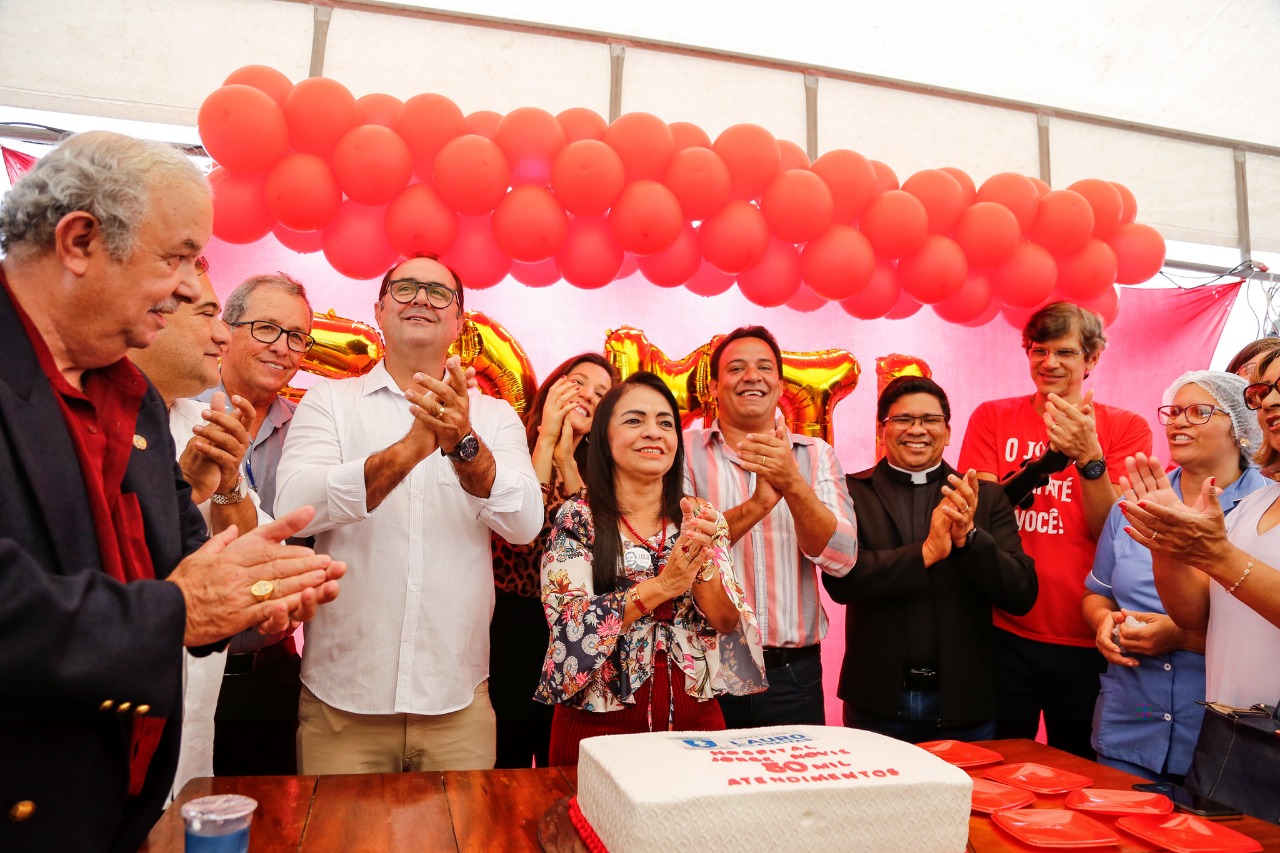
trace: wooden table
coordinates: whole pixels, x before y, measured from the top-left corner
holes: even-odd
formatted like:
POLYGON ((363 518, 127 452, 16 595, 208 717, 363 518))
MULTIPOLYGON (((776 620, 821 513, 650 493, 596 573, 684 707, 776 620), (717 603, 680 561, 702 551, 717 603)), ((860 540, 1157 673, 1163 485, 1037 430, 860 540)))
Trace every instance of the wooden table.
MULTIPOLYGON (((250 853, 326 853, 340 851, 540 851, 539 825, 550 809, 576 790, 576 768, 328 776, 199 778, 189 782, 150 834, 142 853, 182 853, 184 829, 179 806, 193 798, 219 793, 242 793, 260 802, 251 833, 250 853)), ((1100 788, 1128 788, 1138 778, 1028 740, 1002 740, 982 743, 1004 755, 1006 763, 1033 761, 1086 775, 1100 788)), ((971 815, 969 849, 975 853, 1046 850, 1019 844, 984 816, 971 815)), ((1262 842, 1264 850, 1280 850, 1280 827, 1247 816, 1225 824, 1262 842)), ((1134 853, 1159 850, 1119 830, 1121 845, 1095 849, 1134 853)), ((1062 808, 1065 795, 1038 795, 1037 808, 1062 808)), ((560 833, 555 850, 585 850, 571 834, 560 833)), ((1111 826, 1116 818, 1094 816, 1111 826)), ((975 768, 970 775, 979 776, 984 768, 975 768)))

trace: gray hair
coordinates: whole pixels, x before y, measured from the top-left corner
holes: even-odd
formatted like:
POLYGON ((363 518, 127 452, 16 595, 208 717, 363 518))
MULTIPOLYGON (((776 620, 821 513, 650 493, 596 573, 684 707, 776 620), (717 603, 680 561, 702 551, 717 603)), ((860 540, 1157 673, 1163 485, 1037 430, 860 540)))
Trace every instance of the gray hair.
POLYGON ((229 324, 240 322, 247 309, 247 303, 252 293, 262 287, 273 288, 301 299, 305 303, 309 317, 313 311, 304 287, 300 282, 283 272, 272 274, 264 274, 251 277, 235 288, 226 301, 223 310, 223 321, 229 324))
POLYGON ((153 192, 169 183, 184 182, 211 192, 205 176, 179 149, 165 143, 141 140, 105 131, 94 131, 72 136, 39 160, 33 168, 15 183, 0 205, 0 247, 8 254, 20 255, 53 250, 57 224, 68 214, 80 210, 97 218, 109 256, 118 261, 128 258, 135 248, 137 227, 146 219, 153 192))
POLYGON ((1250 457, 1262 445, 1262 432, 1255 412, 1246 407, 1243 392, 1249 381, 1235 374, 1222 371, 1191 371, 1181 375, 1165 390, 1162 405, 1171 405, 1176 394, 1184 385, 1195 384, 1213 397, 1219 408, 1228 415, 1232 423, 1232 435, 1239 443, 1242 469, 1248 468, 1251 463, 1250 457))

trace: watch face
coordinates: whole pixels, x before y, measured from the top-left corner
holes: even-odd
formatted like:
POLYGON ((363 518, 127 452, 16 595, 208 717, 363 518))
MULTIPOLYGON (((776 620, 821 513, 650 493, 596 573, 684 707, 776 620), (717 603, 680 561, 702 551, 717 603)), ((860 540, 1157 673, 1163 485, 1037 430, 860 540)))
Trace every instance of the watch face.
POLYGON ((454 457, 464 462, 470 462, 478 455, 479 443, 475 435, 470 433, 462 439, 456 449, 450 456, 454 457))
POLYGON ((1107 470, 1105 460, 1093 460, 1078 468, 1083 478, 1092 480, 1100 478, 1107 470))

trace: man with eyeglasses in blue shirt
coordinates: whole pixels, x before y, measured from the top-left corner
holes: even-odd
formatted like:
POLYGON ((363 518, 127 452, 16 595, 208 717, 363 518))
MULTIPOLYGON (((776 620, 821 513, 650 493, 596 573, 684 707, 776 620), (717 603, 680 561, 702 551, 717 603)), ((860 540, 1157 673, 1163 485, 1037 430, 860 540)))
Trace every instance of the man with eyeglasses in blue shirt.
MULTIPOLYGON (((253 408, 255 418, 248 426, 251 443, 243 461, 241 481, 226 495, 213 497, 214 502, 237 500, 249 490, 255 491, 265 514, 275 517, 276 470, 296 404, 280 394, 298 370, 311 345, 312 310, 302 283, 281 272, 249 277, 228 296, 222 318, 231 329, 230 343, 221 361, 220 385, 200 397, 207 402, 219 391, 245 399, 253 408)), ((296 772, 296 710, 300 687, 300 658, 293 637, 279 634, 263 636, 249 630, 232 639, 216 717, 214 768, 216 775, 290 775, 296 772)))
POLYGON ((959 459, 960 469, 974 468, 982 480, 1001 481, 1019 472, 1023 464, 1057 456, 1056 469, 1015 511, 1025 552, 1035 560, 1040 594, 1030 613, 1018 617, 997 609, 1000 716, 998 738, 1035 738, 1042 712, 1050 745, 1092 759, 1091 728, 1100 674, 1107 664, 1095 647, 1095 633, 1080 616, 1081 587, 1093 563, 1097 537, 1117 496, 1126 456, 1150 452, 1153 437, 1149 425, 1135 413, 1098 403, 1082 384, 1097 365, 1107 341, 1099 315, 1068 302, 1056 302, 1036 311, 1023 330, 1022 338, 1035 393, 981 404, 969 419, 959 459))

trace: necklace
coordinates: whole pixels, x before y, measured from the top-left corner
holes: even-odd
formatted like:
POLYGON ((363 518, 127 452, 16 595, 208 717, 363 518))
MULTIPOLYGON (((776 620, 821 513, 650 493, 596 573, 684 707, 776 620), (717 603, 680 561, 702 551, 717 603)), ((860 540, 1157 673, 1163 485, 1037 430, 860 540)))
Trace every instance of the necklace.
MULTIPOLYGON (((659 562, 659 557, 662 545, 656 550, 651 547, 648 543, 635 529, 628 520, 625 515, 620 515, 623 524, 639 546, 643 548, 651 554, 655 563, 659 562)), ((667 520, 665 514, 660 517, 660 527, 661 541, 665 544, 665 531, 667 524, 667 520)))

